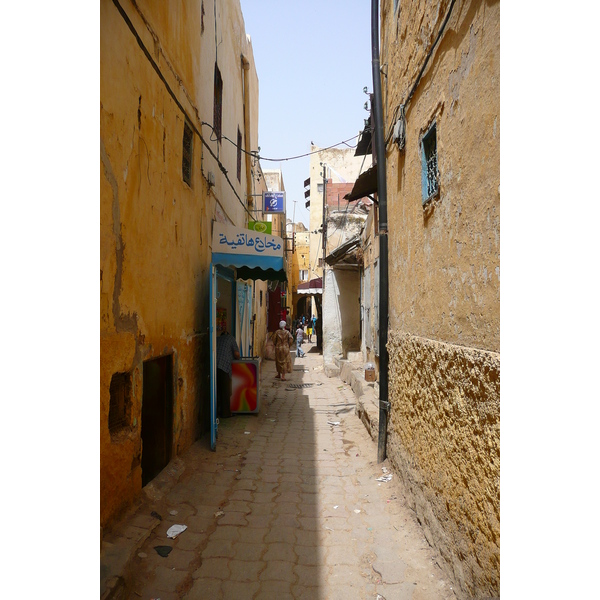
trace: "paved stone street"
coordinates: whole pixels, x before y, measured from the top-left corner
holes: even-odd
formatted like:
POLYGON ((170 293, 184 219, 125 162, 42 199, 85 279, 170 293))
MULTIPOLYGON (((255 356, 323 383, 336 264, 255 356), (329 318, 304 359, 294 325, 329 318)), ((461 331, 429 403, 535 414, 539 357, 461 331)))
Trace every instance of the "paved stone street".
POLYGON ((336 377, 327 379, 322 369, 322 357, 310 343, 306 358, 294 359, 294 372, 285 383, 276 379, 274 361, 262 361, 260 415, 239 415, 221 421, 216 452, 211 452, 206 439, 199 440, 188 452, 176 459, 145 489, 137 506, 105 536, 101 554, 101 593, 104 598, 157 599, 323 599, 443 600, 456 598, 437 563, 441 561, 425 540, 412 512, 406 508, 396 474, 390 481, 380 481, 388 462, 377 464, 377 446, 355 413, 356 398, 348 386, 336 377), (176 539, 167 538, 167 530, 175 523, 188 526, 176 539), (167 557, 160 556, 155 547, 171 547, 167 557))

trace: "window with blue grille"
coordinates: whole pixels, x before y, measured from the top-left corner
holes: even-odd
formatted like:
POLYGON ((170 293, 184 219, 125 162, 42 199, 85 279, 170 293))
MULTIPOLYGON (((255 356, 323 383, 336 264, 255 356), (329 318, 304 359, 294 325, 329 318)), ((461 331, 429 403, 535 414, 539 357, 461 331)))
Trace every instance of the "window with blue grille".
POLYGON ((439 193, 439 177, 437 147, 437 138, 436 123, 434 122, 430 127, 421 140, 422 183, 422 203, 424 204, 439 193))

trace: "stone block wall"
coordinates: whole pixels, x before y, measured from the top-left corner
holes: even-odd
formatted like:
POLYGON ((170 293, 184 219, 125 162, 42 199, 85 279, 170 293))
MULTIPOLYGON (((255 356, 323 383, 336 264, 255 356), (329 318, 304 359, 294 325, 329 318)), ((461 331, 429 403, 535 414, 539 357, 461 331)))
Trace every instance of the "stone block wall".
POLYGON ((415 511, 429 542, 440 551, 445 561, 444 568, 459 588, 458 595, 464 598, 491 598, 499 596, 500 442, 500 361, 497 353, 438 342, 391 330, 388 343, 389 361, 389 396, 391 408, 388 426, 387 455, 405 486, 406 495, 415 511))

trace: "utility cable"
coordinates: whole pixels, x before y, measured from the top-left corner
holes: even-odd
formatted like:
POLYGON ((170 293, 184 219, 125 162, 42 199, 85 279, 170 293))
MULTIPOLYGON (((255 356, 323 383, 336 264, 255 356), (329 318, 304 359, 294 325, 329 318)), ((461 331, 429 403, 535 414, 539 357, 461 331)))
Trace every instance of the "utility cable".
MULTIPOLYGON (((222 133, 221 138, 226 140, 239 149, 243 153, 248 154, 260 160, 275 162, 282 162, 306 157, 315 154, 317 154, 324 151, 338 146, 344 144, 351 148, 355 148, 357 146, 351 146, 346 143, 362 135, 360 133, 352 137, 321 149, 300 155, 283 158, 269 158, 261 156, 256 152, 251 151, 249 152, 238 146, 238 143, 230 139, 222 133)), ((214 126, 207 122, 203 121, 200 124, 209 127, 214 134, 214 126)))
POLYGON ((435 48, 443 33, 453 10, 456 0, 452 0, 440 29, 431 47, 428 52, 420 71, 405 101, 397 106, 395 110, 394 115, 391 122, 391 126, 386 137, 385 143, 388 144, 392 134, 398 112, 402 107, 406 108, 413 96, 416 90, 435 48))

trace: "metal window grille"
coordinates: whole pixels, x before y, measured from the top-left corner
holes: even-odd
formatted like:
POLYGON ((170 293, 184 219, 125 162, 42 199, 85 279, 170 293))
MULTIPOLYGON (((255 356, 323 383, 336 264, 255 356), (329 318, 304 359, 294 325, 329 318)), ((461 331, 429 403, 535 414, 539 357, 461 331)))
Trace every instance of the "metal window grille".
POLYGON ((434 124, 423 138, 422 143, 423 147, 424 173, 424 201, 435 195, 439 189, 439 178, 436 133, 436 125, 434 124))
POLYGON ((184 124, 183 142, 182 165, 182 175, 184 182, 191 186, 192 168, 193 146, 193 133, 191 128, 186 121, 184 124))
POLYGON ((129 373, 117 373, 112 376, 110 387, 109 424, 109 432, 112 433, 129 425, 129 417, 131 402, 131 378, 129 373))
POLYGON ((220 142, 222 137, 222 107, 223 87, 223 83, 220 71, 217 65, 215 63, 214 80, 214 104, 213 123, 214 133, 218 141, 220 142))
POLYGON ((237 175, 238 181, 242 182, 241 181, 242 154, 242 135, 238 127, 237 136, 237 175))

